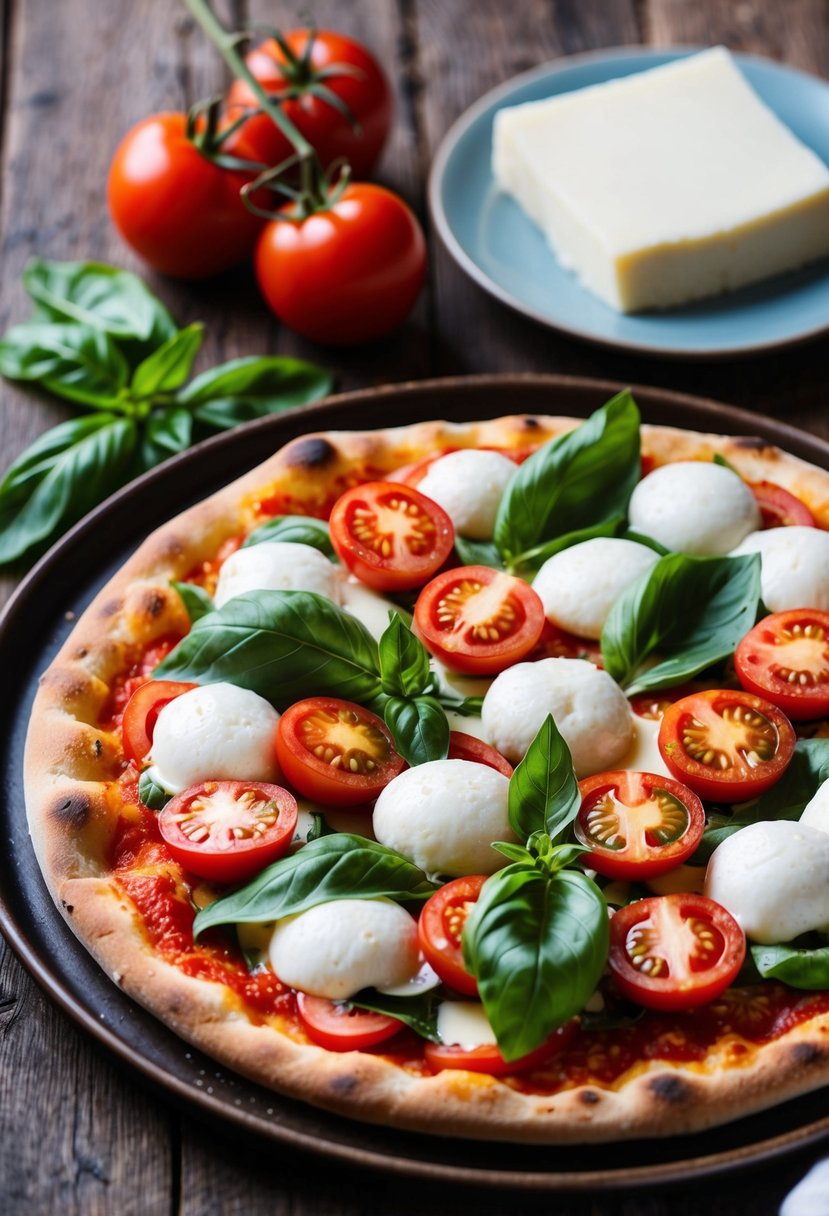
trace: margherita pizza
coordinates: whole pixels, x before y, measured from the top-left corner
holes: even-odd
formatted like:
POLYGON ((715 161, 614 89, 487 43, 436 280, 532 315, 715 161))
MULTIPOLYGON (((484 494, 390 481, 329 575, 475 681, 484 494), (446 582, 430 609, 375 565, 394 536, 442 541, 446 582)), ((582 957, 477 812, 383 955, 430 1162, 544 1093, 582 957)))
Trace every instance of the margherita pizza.
POLYGON ((32 837, 47 882, 69 925, 120 987, 184 1038, 228 1066, 282 1092, 355 1118, 444 1134, 553 1144, 672 1134, 720 1123, 829 1083, 829 739, 829 474, 758 442, 642 425, 631 394, 621 393, 587 420, 529 416, 306 436, 150 536, 91 605, 43 678, 31 719, 24 778, 32 837))

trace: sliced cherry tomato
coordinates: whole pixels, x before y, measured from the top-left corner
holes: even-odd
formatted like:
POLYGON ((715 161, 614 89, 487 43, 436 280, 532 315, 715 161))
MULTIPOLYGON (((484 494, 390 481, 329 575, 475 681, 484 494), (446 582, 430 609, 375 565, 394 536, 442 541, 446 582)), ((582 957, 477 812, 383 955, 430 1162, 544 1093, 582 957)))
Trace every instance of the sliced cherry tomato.
POLYGON ((808 609, 797 609, 770 615, 759 622, 738 644, 734 659, 736 672, 742 686, 750 692, 767 698, 794 720, 809 720, 829 714, 829 613, 808 609))
POLYGON ((395 749, 389 730, 379 717, 357 704, 331 697, 315 697, 296 703, 281 715, 276 734, 276 752, 281 770, 289 784, 306 797, 325 806, 341 807, 356 806, 376 799, 384 787, 404 769, 405 762, 395 749))
POLYGON ((598 641, 579 637, 564 630, 553 624, 549 620, 545 620, 541 636, 537 646, 529 657, 533 661, 543 658, 576 658, 588 660, 598 667, 602 666, 601 648, 598 641))
POLYGON ((543 630, 545 619, 544 607, 537 593, 522 580, 485 566, 465 566, 442 572, 423 589, 415 605, 414 621, 415 629, 432 653, 451 670, 476 675, 495 675, 527 656, 537 644, 543 630))
POLYGON ((658 739, 660 753, 671 772, 703 798, 729 803, 745 801, 761 794, 780 778, 791 760, 796 740, 794 729, 781 711, 765 699, 740 690, 707 690, 682 698, 667 709, 662 719, 658 739))
POLYGON ((513 774, 513 767, 499 751, 474 736, 458 731, 450 731, 448 759, 458 759, 478 763, 489 766, 508 778, 513 774))
POLYGON ((287 852, 296 828, 298 809, 294 796, 282 787, 263 782, 225 781, 206 781, 179 793, 161 811, 158 818, 159 829, 173 856, 186 870, 211 881, 233 883, 248 879, 287 852))
POLYGON ((690 684, 684 684, 673 688, 640 694, 630 698, 630 705, 632 710, 637 716, 654 721, 661 720, 666 710, 676 701, 691 694, 694 690, 690 684))
POLYGON ((450 517, 440 506, 415 489, 390 482, 370 482, 350 489, 338 499, 332 510, 329 523, 333 545, 343 563, 363 582, 376 590, 389 591, 411 590, 422 586, 447 560, 454 542, 454 530, 450 517))
POLYGON ((107 192, 110 215, 125 241, 147 262, 161 273, 187 279, 207 277, 235 265, 250 253, 264 222, 246 208, 239 193, 247 177, 217 166, 186 137, 187 118, 183 113, 161 113, 141 121, 127 133, 115 153, 110 169, 107 192))
POLYGON ((298 992, 297 1007, 302 1024, 308 1035, 315 1043, 331 1051, 360 1050, 374 1046, 390 1038, 403 1028, 403 1023, 392 1017, 351 1006, 346 1002, 336 1002, 298 992))
POLYGON ((573 1020, 555 1030, 543 1044, 520 1059, 509 1062, 505 1060, 497 1046, 493 1044, 472 1048, 426 1042, 424 1048, 426 1062, 434 1072, 450 1069, 484 1073, 495 1076, 503 1076, 530 1070, 543 1064, 553 1055, 566 1048, 576 1032, 577 1022, 573 1020))
POLYGON ((180 695, 197 687, 195 683, 160 680, 151 680, 138 687, 132 694, 125 708, 122 721, 123 745, 126 757, 138 764, 150 751, 156 722, 162 708, 180 695))
POLYGON ((488 876, 477 875, 454 879, 442 887, 424 903, 418 923, 418 931, 421 951, 441 980, 464 995, 477 996, 478 990, 475 978, 467 971, 463 959, 461 941, 464 926, 488 876))
POLYGON ((646 772, 612 771, 593 776, 579 783, 582 802, 574 827, 576 838, 590 849, 585 862, 601 874, 614 879, 645 880, 667 872, 682 863, 697 847, 705 828, 705 813, 700 799, 686 786, 669 778, 646 772))
POLYGON ((817 522, 809 507, 794 495, 779 485, 766 481, 748 483, 760 508, 764 529, 786 526, 805 526, 818 527, 817 522))
POLYGON ((616 983, 623 995, 647 1008, 666 1011, 690 1009, 710 1002, 720 995, 736 977, 743 963, 746 950, 745 936, 738 923, 725 908, 705 896, 694 894, 673 894, 643 899, 619 909, 611 919, 609 964, 616 983))

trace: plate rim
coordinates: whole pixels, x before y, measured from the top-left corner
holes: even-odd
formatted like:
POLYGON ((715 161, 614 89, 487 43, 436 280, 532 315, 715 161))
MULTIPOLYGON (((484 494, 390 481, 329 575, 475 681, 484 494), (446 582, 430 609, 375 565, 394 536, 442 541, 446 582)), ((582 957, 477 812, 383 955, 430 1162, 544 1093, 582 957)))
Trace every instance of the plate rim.
MULTIPOLYGON (((829 1116, 772 1137, 727 1150, 667 1162, 594 1171, 527 1171, 508 1173, 475 1165, 451 1164, 326 1141, 283 1124, 267 1123, 255 1113, 227 1104, 136 1053, 114 1028, 99 1019, 76 998, 60 975, 55 976, 52 957, 42 958, 6 900, 0 872, 0 929, 15 955, 49 998, 119 1064, 142 1078, 156 1094, 190 1114, 314 1154, 374 1170, 422 1180, 548 1193, 596 1191, 609 1192, 707 1179, 757 1164, 758 1156, 765 1163, 808 1149, 829 1137, 829 1116)), ((508 392, 511 387, 611 394, 626 386, 619 382, 559 374, 504 373, 449 377, 356 389, 214 436, 163 463, 113 494, 71 529, 31 568, 0 613, 0 645, 62 554, 93 532, 116 504, 165 482, 175 486, 177 469, 200 461, 205 450, 245 443, 238 434, 279 432, 288 423, 333 412, 347 420, 351 405, 397 397, 403 401, 401 425, 405 425, 405 401, 423 393, 433 394, 438 402, 495 387, 508 392)), ((632 390, 643 404, 643 413, 675 406, 698 413, 707 426, 725 422, 738 433, 754 434, 800 449, 805 459, 823 460, 829 471, 829 441, 772 418, 709 399, 651 386, 633 385, 632 390)), ((496 416, 491 408, 483 404, 482 416, 496 416)), ((64 925, 57 908, 50 904, 50 912, 64 925)), ((399 1131, 403 1139, 418 1134, 399 1131)), ((276 1102, 284 1096, 274 1092, 276 1102)))
MULTIPOLYGON (((663 46, 645 46, 635 43, 559 56, 517 74, 488 90, 457 117, 442 137, 432 161, 427 184, 427 202, 430 219, 444 248, 463 272, 488 294, 518 313, 544 327, 584 342, 616 350, 672 360, 719 362, 736 356, 751 357, 804 345, 829 332, 829 322, 783 338, 760 342, 738 343, 714 349, 701 346, 686 348, 623 339, 606 336, 556 320, 532 305, 526 303, 495 281, 464 248, 455 234, 443 204, 442 189, 449 161, 469 128, 488 110, 513 94, 516 89, 540 79, 559 75, 572 65, 611 62, 635 55, 652 59, 665 56, 678 57, 708 49, 700 44, 674 44, 663 46)), ((728 49, 738 64, 749 62, 760 64, 784 75, 793 75, 824 86, 829 92, 829 82, 817 73, 764 56, 728 49)))

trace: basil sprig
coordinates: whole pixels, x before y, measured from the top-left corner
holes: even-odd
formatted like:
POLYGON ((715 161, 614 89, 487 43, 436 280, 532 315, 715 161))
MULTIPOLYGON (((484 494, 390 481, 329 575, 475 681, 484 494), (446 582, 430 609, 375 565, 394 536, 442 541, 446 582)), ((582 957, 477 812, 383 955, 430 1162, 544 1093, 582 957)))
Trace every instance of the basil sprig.
POLYGON ((167 309, 135 275, 100 263, 34 261, 27 266, 22 281, 36 308, 29 321, 11 327, 0 340, 0 375, 37 385, 91 414, 66 422, 45 433, 10 466, 0 484, 0 565, 41 549, 95 505, 131 479, 210 433, 320 397, 331 390, 331 375, 308 363, 281 357, 239 359, 204 372, 185 385, 204 338, 201 322, 179 329, 167 309))
POLYGON ((244 541, 242 547, 246 548, 263 542, 279 542, 300 543, 316 548, 331 560, 337 560, 331 540, 327 522, 312 517, 300 516, 275 516, 251 531, 244 541))
POLYGON ((214 925, 264 922, 293 916, 328 901, 361 898, 384 898, 405 902, 426 900, 437 888, 424 872, 396 851, 357 835, 338 833, 311 840, 297 852, 270 865, 248 884, 218 899, 197 913, 194 924, 195 936, 214 925))
POLYGON ((792 988, 810 990, 826 990, 829 986, 829 945, 804 946, 793 943, 782 943, 773 945, 750 944, 750 951, 753 962, 762 978, 779 980, 792 988))
POLYGON ((139 778, 138 791, 139 799, 144 805, 153 810, 161 810, 169 802, 173 795, 160 784, 155 775, 154 769, 150 767, 142 771, 139 778))
POLYGON ((171 585, 177 592, 181 598, 190 619, 191 625, 214 610, 214 601, 204 588, 192 583, 172 581, 171 585))
POLYGON ((731 655, 739 641, 754 626, 760 601, 760 560, 758 554, 735 557, 694 557, 678 553, 664 556, 645 574, 624 591, 613 604, 601 635, 602 665, 629 696, 673 686, 731 655), (648 666, 653 655, 660 656, 661 662, 648 666))

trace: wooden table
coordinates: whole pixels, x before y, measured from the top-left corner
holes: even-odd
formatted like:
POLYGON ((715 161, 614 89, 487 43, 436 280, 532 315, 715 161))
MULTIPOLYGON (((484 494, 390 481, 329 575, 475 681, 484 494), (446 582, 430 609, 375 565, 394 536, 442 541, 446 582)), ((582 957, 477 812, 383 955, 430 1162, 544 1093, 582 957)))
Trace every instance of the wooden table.
MULTIPOLYGON (((50 1003, 0 941, 0 1213, 20 1213, 224 1213, 353 1216, 364 1212, 448 1216, 468 1204, 486 1213, 544 1209, 570 1216, 612 1212, 632 1216, 681 1216, 727 1210, 735 1216, 771 1213, 817 1153, 728 1182, 658 1193, 539 1201, 457 1191, 436 1191, 291 1161, 280 1149, 241 1145, 175 1111, 122 1074, 50 1003)), ((2 329, 28 312, 19 274, 29 256, 106 260, 140 270, 109 224, 102 192, 109 159, 119 137, 133 122, 156 110, 180 109, 223 85, 220 59, 175 0, 6 0, 4 73, 2 329)), ((829 76, 829 4, 822 0, 595 0, 316 0, 310 7, 319 25, 340 28, 366 41, 394 78, 398 119, 378 176, 407 197, 424 219, 424 188, 431 157, 450 122, 485 90, 526 68, 562 55, 621 44, 724 44, 829 76)), ((203 319, 209 328, 200 366, 251 353, 297 353, 335 367, 340 388, 451 373, 526 370, 595 375, 701 393, 770 414, 826 436, 827 340, 782 354, 706 365, 634 358, 556 336, 509 312, 471 285, 433 240, 429 284, 407 326, 381 344, 347 353, 322 351, 279 328, 261 306, 247 269, 197 288, 147 277, 181 322, 203 319)), ((3 466, 41 431, 66 416, 57 402, 3 384, 0 442, 3 466)), ((220 0, 219 16, 236 27, 257 19, 294 24, 296 5, 285 0, 220 0)))

